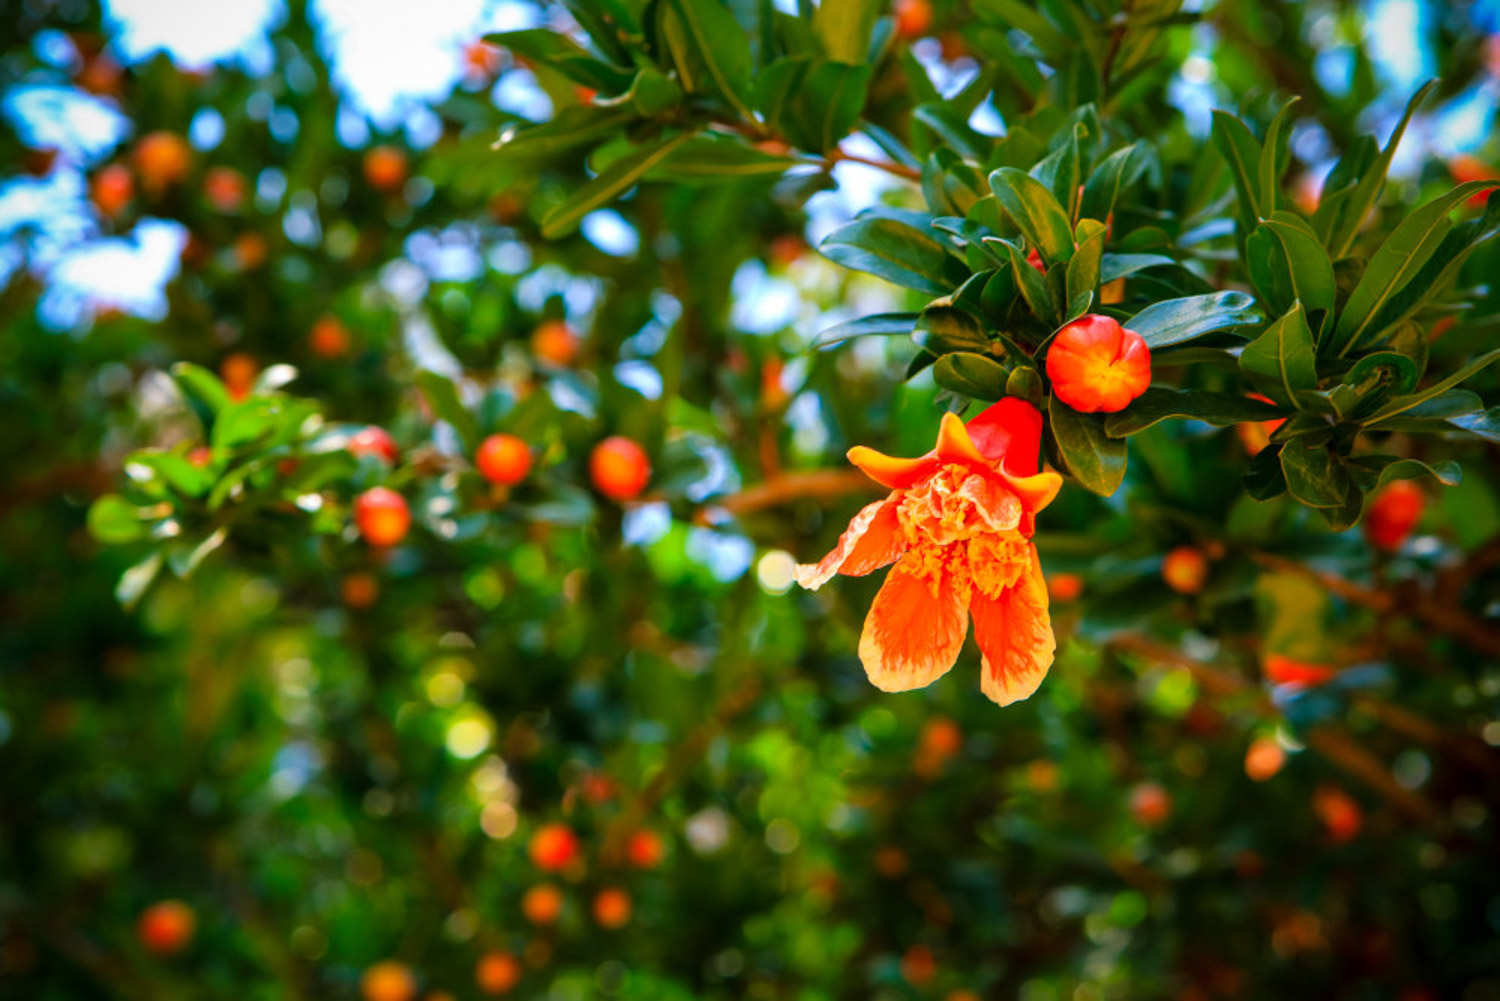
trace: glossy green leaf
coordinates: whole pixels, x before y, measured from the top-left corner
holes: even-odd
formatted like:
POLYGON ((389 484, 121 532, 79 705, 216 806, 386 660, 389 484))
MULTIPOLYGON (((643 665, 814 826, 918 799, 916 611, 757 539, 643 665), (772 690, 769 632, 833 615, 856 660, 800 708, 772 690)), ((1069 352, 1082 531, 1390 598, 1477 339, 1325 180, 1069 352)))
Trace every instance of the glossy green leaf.
POLYGON ((985 355, 966 351, 941 354, 934 366, 934 377, 938 385, 971 398, 989 401, 998 400, 1006 394, 1008 371, 994 359, 985 355))
POLYGON ((418 386, 432 411, 437 417, 451 425, 457 433, 466 451, 472 456, 480 444, 480 434, 476 418, 463 403, 455 384, 443 375, 429 370, 419 370, 415 377, 418 386))
POLYGON ((1317 508, 1338 508, 1344 505, 1352 485, 1348 474, 1327 442, 1313 437, 1297 437, 1283 443, 1280 452, 1280 460, 1288 492, 1304 505, 1317 508))
POLYGON ((534 28, 513 31, 497 32, 485 35, 486 41, 510 50, 535 62, 554 69, 576 82, 607 94, 615 94, 627 88, 630 84, 633 74, 630 70, 613 65, 589 52, 566 35, 542 28, 534 28))
POLYGON ((1269 212, 1263 212, 1259 195, 1258 167, 1262 150, 1261 146, 1245 123, 1227 112, 1215 110, 1212 115, 1212 140, 1229 167, 1236 194, 1241 219, 1247 226, 1269 212))
POLYGON ((1239 360, 1240 368, 1257 384, 1285 403, 1296 404, 1300 391, 1317 389, 1318 380, 1314 345, 1301 303, 1297 301, 1288 312, 1269 325, 1261 335, 1244 347, 1239 360))
MULTIPOLYGON (((1262 143, 1258 165, 1258 189, 1260 205, 1266 216, 1276 213, 1280 199, 1280 182, 1289 158, 1288 144, 1290 136, 1287 125, 1292 109, 1300 98, 1293 97, 1281 107, 1267 130, 1262 143)), ((1306 301, 1309 309, 1319 308, 1306 301)))
POLYGON ((1145 308, 1122 324, 1127 328, 1140 334, 1151 349, 1187 342, 1211 332, 1259 323, 1263 319, 1252 296, 1236 290, 1225 291, 1162 301, 1145 308))
POLYGON ((1015 168, 1003 167, 991 173, 989 180, 995 196, 1030 244, 1037 248, 1046 262, 1050 264, 1067 261, 1074 251, 1072 231, 1067 215, 1047 188, 1034 178, 1015 168))
POLYGON ((1429 81, 1412 97, 1385 146, 1375 161, 1360 174, 1360 179, 1349 194, 1347 204, 1342 206, 1338 224, 1330 230, 1327 243, 1332 258, 1336 260, 1347 255, 1369 210, 1374 206, 1382 190, 1391 161, 1409 122, 1416 109, 1436 85, 1436 81, 1429 81))
POLYGON ((623 106, 573 105, 561 109, 546 123, 531 126, 511 125, 503 130, 493 148, 503 156, 525 158, 548 159, 584 146, 598 143, 621 130, 638 117, 633 109, 623 106))
POLYGON ((748 37, 732 13, 717 0, 663 0, 661 7, 662 26, 679 72, 679 81, 689 93, 710 92, 719 94, 746 120, 752 119, 751 103, 753 62, 748 37))
POLYGON ((684 133, 637 149, 612 162, 590 181, 570 194, 566 200, 556 206, 543 218, 541 226, 543 235, 553 240, 573 231, 585 215, 607 204, 633 186, 645 175, 691 138, 691 134, 684 133))
POLYGON ((1166 387, 1151 387, 1119 413, 1107 415, 1105 422, 1106 434, 1116 438, 1134 435, 1167 419, 1175 418, 1192 419, 1219 426, 1226 426, 1248 421, 1271 420, 1283 415, 1278 408, 1255 399, 1233 394, 1193 390, 1179 390, 1166 387))
POLYGON ((832 260, 846 267, 876 275, 898 285, 934 295, 944 295, 962 283, 968 275, 966 269, 950 255, 945 247, 928 233, 886 215, 867 214, 831 233, 820 245, 819 251, 832 260))
POLYGON ((850 64, 861 64, 868 58, 871 33, 877 18, 886 6, 879 0, 822 0, 813 15, 813 29, 831 59, 850 64))
POLYGON ((1062 311, 1050 289, 1046 280, 1024 257, 1013 245, 1003 241, 996 241, 997 245, 1004 247, 1009 255, 1011 264, 1010 271, 1015 284, 1034 316, 1046 327, 1053 328, 1062 322, 1062 311))
POLYGON ((648 179, 689 183, 741 177, 770 177, 780 175, 793 168, 806 165, 809 160, 764 151, 739 138, 712 134, 697 135, 684 143, 648 173, 648 179))
POLYGON ((869 315, 834 325, 820 332, 813 343, 816 348, 828 348, 860 336, 902 336, 912 334, 919 314, 913 313, 884 313, 869 315))
POLYGON ((1374 425, 1393 417, 1410 412, 1419 405, 1438 397, 1470 378, 1500 358, 1500 347, 1472 359, 1453 373, 1430 386, 1415 393, 1394 397, 1381 406, 1368 420, 1367 424, 1374 425))
POLYGON ((1139 142, 1116 151, 1104 159, 1087 178, 1079 209, 1082 216, 1108 221, 1114 211, 1120 192, 1132 184, 1144 173, 1147 164, 1144 148, 1139 142))
POLYGON ((201 366, 187 362, 177 362, 170 369, 172 377, 189 402, 202 410, 210 420, 231 403, 228 391, 216 375, 201 366))
POLYGON ((109 545, 123 544, 145 537, 146 531, 139 509, 118 494, 105 494, 95 500, 88 510, 87 525, 90 533, 99 542, 109 545))
POLYGON ((979 323, 971 314, 962 309, 949 305, 930 305, 919 314, 912 337, 919 345, 940 356, 954 351, 982 352, 988 349, 988 340, 984 335, 979 323))
POLYGON ((1048 403, 1049 428, 1060 458, 1067 472, 1085 488, 1102 496, 1112 495, 1123 481, 1127 462, 1127 446, 1123 439, 1110 437, 1105 431, 1104 422, 1099 416, 1078 413, 1053 396, 1048 403))
POLYGON ((1105 231, 1104 224, 1092 219, 1083 219, 1077 229, 1077 248, 1067 263, 1065 273, 1065 285, 1070 305, 1069 316, 1076 316, 1070 304, 1077 298, 1097 295, 1100 284, 1105 231))
POLYGON ((115 588, 115 599, 127 610, 133 609, 158 574, 163 564, 163 557, 161 551, 155 551, 126 570, 122 575, 115 588))
POLYGON ((1277 313, 1284 313, 1299 301, 1307 314, 1327 313, 1333 306, 1336 290, 1332 263, 1316 235, 1304 221, 1291 213, 1279 212, 1269 218, 1261 221, 1246 239, 1246 261, 1251 280, 1267 309, 1277 313))
POLYGON ((1157 254, 1120 254, 1104 253, 1100 262, 1100 283, 1107 283, 1149 268, 1163 266, 1175 266, 1177 262, 1169 257, 1157 254))

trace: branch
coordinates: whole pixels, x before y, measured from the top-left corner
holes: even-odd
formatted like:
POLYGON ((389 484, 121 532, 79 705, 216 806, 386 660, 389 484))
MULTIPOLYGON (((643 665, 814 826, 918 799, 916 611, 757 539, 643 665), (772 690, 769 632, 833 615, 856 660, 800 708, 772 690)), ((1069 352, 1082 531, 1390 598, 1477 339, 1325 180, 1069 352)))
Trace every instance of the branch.
POLYGON ((738 492, 715 499, 698 510, 694 518, 696 524, 707 525, 724 516, 740 516, 802 498, 830 499, 857 492, 875 493, 884 489, 857 470, 816 470, 782 473, 738 492))

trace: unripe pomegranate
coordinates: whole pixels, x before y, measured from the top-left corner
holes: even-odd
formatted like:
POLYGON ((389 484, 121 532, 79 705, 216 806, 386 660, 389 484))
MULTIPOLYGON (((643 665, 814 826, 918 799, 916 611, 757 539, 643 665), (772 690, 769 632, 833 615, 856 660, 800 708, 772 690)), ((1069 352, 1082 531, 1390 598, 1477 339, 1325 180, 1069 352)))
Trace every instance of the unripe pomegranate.
POLYGON ((1244 762, 1244 768, 1248 777, 1257 782, 1266 781, 1278 773, 1284 765, 1286 758, 1286 752, 1277 741, 1268 737, 1260 737, 1251 742, 1247 750, 1244 762))
POLYGON ((405 499, 399 494, 385 487, 375 487, 359 495, 354 506, 355 523, 360 533, 370 545, 383 548, 395 545, 405 537, 410 527, 411 515, 405 499))
POLYGON ((149 951, 159 955, 171 955, 182 951, 192 940, 196 927, 196 917, 192 908, 180 900, 165 900, 156 903, 145 909, 138 918, 137 933, 141 944, 149 951))
POLYGON ((338 318, 332 315, 324 315, 313 324, 308 335, 308 347, 311 352, 318 357, 331 360, 343 356, 349 350, 351 338, 347 329, 338 318))
POLYGON ((644 451, 635 441, 622 436, 611 436, 596 445, 590 457, 590 475, 594 486, 599 492, 616 501, 629 501, 640 495, 650 479, 651 467, 644 451))
POLYGON ((134 179, 129 169, 122 163, 112 163, 103 167, 93 176, 90 186, 91 199, 102 216, 113 219, 118 217, 128 205, 134 196, 134 179))
POLYGON ((379 426, 370 425, 353 434, 348 440, 346 446, 347 451, 357 456, 371 455, 379 457, 389 464, 396 464, 399 454, 396 444, 389 433, 379 426))
POLYGON ((1172 806, 1171 797, 1159 783, 1145 782, 1137 785, 1131 791, 1129 803, 1131 812, 1138 822, 1147 827, 1157 827, 1164 823, 1170 815, 1172 806))
POLYGON ((510 486, 520 482, 527 476, 532 464, 532 455, 525 441, 512 434, 496 433, 485 438, 476 452, 475 464, 481 474, 492 483, 502 486, 510 486))
POLYGON ((556 367, 565 367, 573 362, 579 353, 580 339, 563 320, 548 320, 540 324, 533 333, 531 341, 533 355, 539 360, 556 367))
POLYGON ((227 213, 239 211, 244 202, 247 191, 247 183, 243 174, 233 168, 220 166, 209 169, 204 177, 203 188, 205 197, 212 206, 219 211, 227 213))
POLYGON ((651 869, 656 867, 664 857, 665 847, 661 838, 654 830, 642 829, 632 833, 626 842, 625 855, 630 865, 639 869, 651 869))
POLYGON ((159 195, 169 188, 185 179, 192 166, 192 151, 184 139, 175 133, 164 131, 158 131, 147 134, 139 141, 133 151, 133 161, 144 188, 154 196, 159 195))
POLYGON ((498 995, 507 993, 514 988, 521 978, 523 971, 518 960, 508 952, 498 951, 491 951, 480 957, 475 970, 475 981, 480 991, 485 994, 498 995))
POLYGON ((390 959, 373 964, 365 970, 361 978, 360 986, 364 1001, 410 1001, 416 996, 417 986, 411 970, 404 964, 390 959))
POLYGON ((1189 595, 1201 592, 1206 582, 1209 568, 1207 559, 1201 550, 1191 546, 1179 546, 1168 552, 1164 558, 1162 568, 1162 576, 1168 586, 1179 593, 1189 595))
POLYGON ((564 869, 578 857, 580 848, 578 838, 570 828, 560 823, 548 823, 537 829, 529 842, 528 851, 533 862, 543 871, 558 871, 564 869))
POLYGON ((549 925, 555 923, 560 915, 563 904, 563 897, 561 891, 551 884, 539 884, 527 890, 522 899, 521 905, 524 916, 531 922, 538 925, 549 925))
POLYGON ((1394 551, 1400 548, 1420 520, 1426 503, 1426 496, 1412 480, 1395 480, 1382 489, 1373 499, 1366 513, 1363 527, 1366 537, 1374 547, 1387 551, 1394 551))
POLYGON ((929 0, 897 0, 894 11, 896 35, 905 40, 914 40, 925 36, 931 28, 933 20, 933 9, 929 0))
POLYGON ((400 189, 406 181, 408 166, 406 154, 396 147, 385 145, 381 145, 372 148, 365 154, 362 165, 365 178, 368 184, 376 190, 385 193, 391 193, 400 189))
POLYGON ((615 887, 600 889, 594 898, 592 908, 596 923, 607 929, 616 929, 624 926, 629 921, 632 911, 632 904, 630 896, 625 890, 615 887))

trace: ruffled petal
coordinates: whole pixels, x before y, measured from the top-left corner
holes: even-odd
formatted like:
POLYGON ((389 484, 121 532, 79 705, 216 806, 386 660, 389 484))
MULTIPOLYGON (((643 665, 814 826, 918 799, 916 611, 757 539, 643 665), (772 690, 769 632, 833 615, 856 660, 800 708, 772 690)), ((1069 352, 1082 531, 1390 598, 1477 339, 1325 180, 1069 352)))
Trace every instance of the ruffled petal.
POLYGON ((1042 417, 1037 408, 1021 398, 1007 397, 990 406, 968 422, 967 433, 973 444, 989 463, 997 464, 1012 477, 1024 478, 1035 474, 1039 468, 1042 417))
POLYGON ((857 513, 841 536, 836 547, 817 564, 799 564, 795 571, 796 580, 805 589, 816 590, 838 573, 854 576, 865 575, 896 560, 907 547, 900 529, 897 514, 897 498, 889 497, 867 505, 857 513))
POLYGON ((913 459, 908 459, 889 456, 864 446, 857 446, 848 450, 847 459, 878 483, 893 489, 900 489, 912 486, 937 469, 940 463, 936 455, 932 453, 913 459))
POLYGON ((989 699, 1002 706, 1027 698, 1036 691, 1051 665, 1056 646, 1048 609, 1048 596, 1039 561, 1033 548, 1030 568, 1015 585, 991 599, 976 588, 970 603, 977 643, 982 654, 981 690, 989 699))
MULTIPOLYGON (((1018 477, 1002 472, 1003 478, 1012 491, 1019 497, 1028 515, 1033 515, 1047 506, 1055 499, 1062 485, 1062 476, 1056 472, 1051 470, 1024 477, 1018 477)), ((1022 527, 1024 534, 1031 535, 1031 528, 1022 527)))
POLYGON ((972 475, 966 478, 957 491, 957 495, 969 500, 977 514, 991 532, 1003 532, 1016 529, 1023 518, 1023 503, 1015 492, 1007 489, 1002 482, 991 476, 972 475))
POLYGON ((943 574, 934 586, 929 578, 913 573, 914 557, 909 554, 896 563, 868 611, 859 645, 859 655, 872 685, 892 693, 925 687, 948 671, 956 661, 966 635, 968 618, 963 597, 950 576, 943 574))

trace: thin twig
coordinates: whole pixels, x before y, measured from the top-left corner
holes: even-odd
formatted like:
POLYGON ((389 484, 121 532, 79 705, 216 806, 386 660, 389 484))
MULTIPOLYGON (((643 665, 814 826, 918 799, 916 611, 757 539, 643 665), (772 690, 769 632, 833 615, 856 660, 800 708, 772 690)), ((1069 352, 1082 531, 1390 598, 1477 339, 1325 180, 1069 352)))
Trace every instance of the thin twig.
POLYGON ((803 498, 829 499, 852 493, 865 492, 874 493, 884 489, 857 470, 817 470, 783 473, 733 494, 714 499, 697 512, 695 519, 699 524, 707 524, 724 515, 739 516, 803 498))

